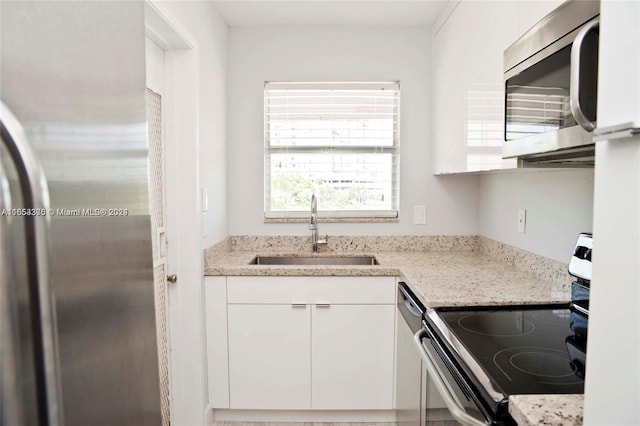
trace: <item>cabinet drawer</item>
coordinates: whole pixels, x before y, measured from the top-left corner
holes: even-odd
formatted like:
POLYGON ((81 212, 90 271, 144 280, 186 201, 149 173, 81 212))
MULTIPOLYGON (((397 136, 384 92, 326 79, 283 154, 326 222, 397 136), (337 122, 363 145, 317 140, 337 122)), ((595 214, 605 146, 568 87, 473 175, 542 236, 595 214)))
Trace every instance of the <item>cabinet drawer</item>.
POLYGON ((314 304, 395 304, 396 290, 396 284, 395 277, 313 277, 317 278, 311 287, 312 303, 314 304))
POLYGON ((310 284, 307 277, 297 277, 293 278, 289 277, 273 276, 265 277, 243 276, 227 277, 227 302, 233 304, 308 304, 310 299, 310 284))
POLYGON ((228 291, 227 298, 228 303, 235 304, 241 303, 246 304, 395 304, 395 277, 285 277, 277 276, 269 277, 239 276, 227 278, 228 291))

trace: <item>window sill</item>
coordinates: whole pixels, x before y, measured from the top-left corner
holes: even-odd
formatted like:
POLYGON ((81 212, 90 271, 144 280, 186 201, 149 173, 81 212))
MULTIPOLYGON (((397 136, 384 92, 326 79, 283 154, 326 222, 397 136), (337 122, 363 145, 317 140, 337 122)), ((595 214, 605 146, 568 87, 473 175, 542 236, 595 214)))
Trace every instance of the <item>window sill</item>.
MULTIPOLYGON (((325 218, 319 218, 317 223, 396 223, 400 220, 396 217, 354 217, 350 218, 346 217, 340 218, 333 218, 327 217, 325 218)), ((264 218, 264 224, 275 223, 308 223, 310 218, 264 218)))

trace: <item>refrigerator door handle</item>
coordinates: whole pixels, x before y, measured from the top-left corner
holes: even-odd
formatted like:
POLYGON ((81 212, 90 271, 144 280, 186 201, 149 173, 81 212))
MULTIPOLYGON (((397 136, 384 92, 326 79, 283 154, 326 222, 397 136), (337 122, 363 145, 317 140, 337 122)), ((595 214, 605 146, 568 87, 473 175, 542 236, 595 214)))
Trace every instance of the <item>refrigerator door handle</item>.
POLYGON ((49 191, 43 171, 20 123, 4 103, 0 101, 0 135, 16 166, 24 201, 25 213, 24 217, 29 281, 29 290, 32 313, 37 320, 33 325, 34 345, 36 360, 36 380, 38 384, 39 415, 41 424, 52 426, 63 426, 63 409, 59 366, 55 308, 54 299, 49 281, 48 236, 49 191))
POLYGON ((24 409, 19 389, 19 353, 18 349, 20 344, 18 340, 19 332, 17 295, 15 289, 12 285, 11 260, 8 255, 11 249, 9 234, 10 233, 11 217, 6 212, 11 210, 12 205, 9 184, 4 171, 2 162, 0 161, 0 218, 0 349, 0 372, 2 372, 2 379, 0 385, 0 424, 24 424, 23 413, 24 409))

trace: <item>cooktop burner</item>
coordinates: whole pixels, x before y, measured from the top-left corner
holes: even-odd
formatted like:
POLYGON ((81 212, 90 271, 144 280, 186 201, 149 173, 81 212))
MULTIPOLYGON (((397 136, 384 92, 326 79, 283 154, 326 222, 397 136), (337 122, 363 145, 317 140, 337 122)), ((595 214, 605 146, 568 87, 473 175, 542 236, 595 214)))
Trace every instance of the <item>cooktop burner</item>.
POLYGON ((533 313, 533 317, 537 322, 548 325, 558 327, 566 328, 570 315, 563 315, 560 311, 556 310, 541 310, 533 313))
POLYGON ((506 395, 521 394, 582 393, 584 388, 584 365, 575 353, 576 347, 584 349, 586 345, 586 338, 579 336, 571 329, 571 311, 567 308, 523 308, 508 310, 496 309, 492 310, 456 311, 439 310, 438 315, 447 325, 457 339, 473 357, 477 363, 491 380, 506 395))
POLYGON ((471 333, 488 336, 519 336, 531 333, 535 330, 535 325, 521 316, 514 316, 509 313, 484 312, 475 312, 464 316, 458 320, 458 326, 464 330, 471 333))
POLYGON ((522 373, 529 375, 538 377, 541 382, 550 383, 564 384, 564 379, 568 377, 574 377, 578 367, 572 362, 567 352, 563 352, 552 350, 546 348, 526 347, 517 347, 502 350, 495 354, 493 361, 496 365, 505 376, 513 381, 516 375, 522 373))

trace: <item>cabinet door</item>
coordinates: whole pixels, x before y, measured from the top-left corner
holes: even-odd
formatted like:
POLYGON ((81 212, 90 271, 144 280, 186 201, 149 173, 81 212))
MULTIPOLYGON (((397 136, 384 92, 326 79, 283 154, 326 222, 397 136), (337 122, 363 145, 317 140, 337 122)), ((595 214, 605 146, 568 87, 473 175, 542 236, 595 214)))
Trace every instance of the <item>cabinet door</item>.
POLYGON ((229 365, 230 409, 307 409, 311 408, 310 306, 230 304, 228 310, 229 365))
POLYGON ((441 174, 513 168, 517 165, 516 160, 502 160, 504 113, 503 53, 505 48, 515 41, 517 33, 517 2, 490 2, 460 2, 444 24, 435 33, 433 43, 434 151, 434 174, 441 174))
POLYGON ((565 0, 539 0, 535 1, 523 1, 517 2, 518 14, 518 32, 517 37, 519 37, 556 8, 562 4, 565 0))
POLYGON ((332 305, 324 307, 313 305, 312 313, 312 409, 393 409, 394 334, 394 305, 332 305))

